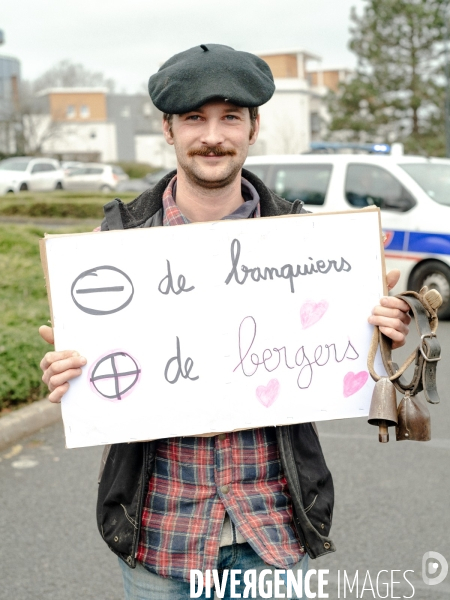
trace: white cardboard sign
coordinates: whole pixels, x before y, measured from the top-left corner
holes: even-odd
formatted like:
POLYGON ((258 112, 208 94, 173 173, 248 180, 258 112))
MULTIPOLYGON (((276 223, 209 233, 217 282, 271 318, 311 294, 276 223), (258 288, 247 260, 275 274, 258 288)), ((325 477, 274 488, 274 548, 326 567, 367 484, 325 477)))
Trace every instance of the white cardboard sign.
POLYGON ((372 331, 366 319, 383 293, 383 255, 378 208, 344 213, 253 219, 98 233, 47 236, 42 244, 57 350, 75 349, 88 359, 82 375, 72 382, 62 404, 67 447, 75 447, 200 434, 266 426, 355 417, 367 415, 373 386, 366 364, 372 331))

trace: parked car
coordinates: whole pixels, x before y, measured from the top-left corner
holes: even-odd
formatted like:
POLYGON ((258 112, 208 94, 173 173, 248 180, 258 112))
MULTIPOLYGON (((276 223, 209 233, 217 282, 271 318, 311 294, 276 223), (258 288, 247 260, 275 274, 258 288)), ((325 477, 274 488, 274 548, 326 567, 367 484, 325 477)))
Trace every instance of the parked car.
POLYGON ((0 162, 0 195, 28 190, 33 191, 47 191, 57 189, 62 189, 63 185, 64 175, 58 161, 47 158, 21 157, 15 157, 6 159, 0 162))
POLYGON ((388 156, 333 154, 309 154, 307 155, 269 156, 249 157, 244 166, 258 176, 279 195, 290 201, 300 198, 311 212, 327 212, 342 211, 374 205, 381 209, 381 217, 385 240, 385 253, 387 268, 400 268, 401 276, 398 286, 399 291, 410 289, 418 291, 424 285, 438 290, 445 301, 438 314, 443 318, 450 318, 450 160, 412 156, 388 156))
POLYGON ((61 163, 61 168, 63 169, 65 178, 72 171, 79 168, 84 167, 84 163, 83 162, 75 161, 64 161, 62 162, 61 163))
POLYGON ((128 180, 128 176, 121 167, 113 165, 96 163, 85 163, 83 166, 70 170, 64 179, 64 188, 69 190, 90 191, 100 190, 105 193, 116 189, 117 186, 120 181, 128 180))
POLYGON ((156 171, 148 174, 142 178, 129 179, 125 181, 119 182, 116 188, 117 192, 125 191, 138 192, 140 193, 148 189, 153 188, 156 184, 161 179, 173 169, 160 169, 156 171))

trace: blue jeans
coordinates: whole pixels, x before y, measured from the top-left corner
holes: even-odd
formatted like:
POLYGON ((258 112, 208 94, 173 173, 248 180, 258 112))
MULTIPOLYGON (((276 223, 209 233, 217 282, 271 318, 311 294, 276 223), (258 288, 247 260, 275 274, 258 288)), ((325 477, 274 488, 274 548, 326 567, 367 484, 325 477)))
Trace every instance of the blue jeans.
MULTIPOLYGON (((229 569, 242 571, 234 578, 240 581, 239 586, 235 584, 232 597, 230 582, 231 572, 228 576, 225 586, 224 579, 220 578, 220 582, 225 588, 225 595, 215 596, 212 590, 209 596, 205 590, 200 596, 190 594, 190 583, 161 577, 148 571, 139 562, 134 570, 130 568, 119 558, 124 584, 125 600, 186 600, 192 598, 203 599, 221 597, 225 600, 238 597, 244 598, 244 591, 247 587, 244 581, 244 573, 249 570, 253 570, 257 573, 254 577, 256 596, 252 595, 252 587, 248 588, 246 597, 258 599, 278 597, 275 594, 275 583, 273 575, 265 574, 264 580, 272 586, 272 594, 266 595, 270 589, 265 587, 264 596, 259 595, 259 575, 265 569, 274 572, 275 568, 265 563, 253 550, 248 543, 227 546, 220 548, 217 567, 218 571, 229 569)), ((291 568, 295 579, 300 579, 296 572, 301 571, 302 586, 304 590, 304 579, 308 566, 308 554, 303 559, 291 568)), ((279 589, 280 597, 296 599, 304 599, 303 595, 296 595, 294 591, 292 595, 287 595, 285 586, 281 585, 279 589)), ((196 585, 194 591, 198 589, 196 585)))

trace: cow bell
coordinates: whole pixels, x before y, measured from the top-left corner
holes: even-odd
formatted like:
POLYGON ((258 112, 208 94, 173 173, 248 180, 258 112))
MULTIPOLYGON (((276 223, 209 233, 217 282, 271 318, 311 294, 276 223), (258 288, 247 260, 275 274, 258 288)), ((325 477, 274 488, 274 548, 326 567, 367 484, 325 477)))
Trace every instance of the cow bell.
POLYGON ((379 427, 379 441, 385 443, 389 441, 389 436, 388 427, 396 425, 398 420, 397 413, 396 391, 392 382, 386 377, 382 377, 376 382, 373 393, 371 403, 368 422, 379 427))
POLYGON ((405 440, 420 441, 429 441, 431 438, 431 431, 430 414, 426 405, 418 401, 417 397, 411 396, 407 392, 401 401, 398 407, 398 424, 396 428, 396 439, 399 441, 405 440))

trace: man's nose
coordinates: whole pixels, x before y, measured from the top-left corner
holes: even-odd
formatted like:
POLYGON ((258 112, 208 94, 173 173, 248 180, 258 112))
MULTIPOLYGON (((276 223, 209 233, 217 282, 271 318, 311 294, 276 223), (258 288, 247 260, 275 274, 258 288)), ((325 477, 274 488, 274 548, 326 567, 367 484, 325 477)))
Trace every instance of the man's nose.
POLYGON ((202 129, 201 142, 210 146, 219 145, 224 142, 224 135, 220 120, 213 119, 209 119, 204 123, 204 127, 202 129))

